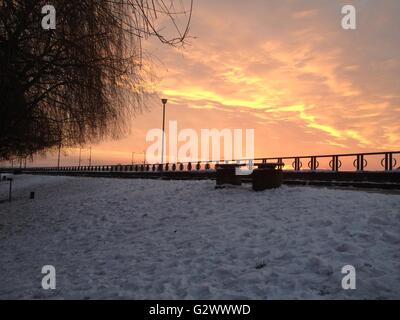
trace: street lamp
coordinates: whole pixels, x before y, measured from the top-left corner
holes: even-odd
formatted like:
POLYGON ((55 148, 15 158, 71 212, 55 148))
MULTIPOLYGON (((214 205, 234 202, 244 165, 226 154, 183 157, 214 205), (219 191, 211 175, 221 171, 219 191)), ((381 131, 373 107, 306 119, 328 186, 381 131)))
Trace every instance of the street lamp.
POLYGON ((90 147, 89 150, 90 150, 89 161, 89 167, 91 167, 92 161, 92 147, 90 147))
POLYGON ((59 131, 60 129, 59 134, 59 141, 58 152, 57 167, 58 171, 60 168, 60 160, 61 156, 62 140, 62 132, 60 128, 59 131))
POLYGON ((79 151, 79 156, 78 165, 80 169, 81 166, 81 156, 82 148, 80 148, 79 151))
POLYGON ((164 149, 165 131, 165 107, 168 101, 167 99, 161 99, 163 106, 163 114, 162 131, 163 131, 162 138, 162 145, 161 162, 161 166, 164 162, 164 149))

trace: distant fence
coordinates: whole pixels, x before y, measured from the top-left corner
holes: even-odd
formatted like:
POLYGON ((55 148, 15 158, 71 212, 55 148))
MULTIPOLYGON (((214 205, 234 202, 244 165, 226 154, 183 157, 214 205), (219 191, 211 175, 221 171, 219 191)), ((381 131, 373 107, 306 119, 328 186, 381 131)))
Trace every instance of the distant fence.
MULTIPOLYGON (((304 185, 330 186, 400 190, 400 170, 398 166, 400 159, 400 151, 395 152, 387 152, 344 154, 305 156, 260 158, 254 159, 254 163, 267 163, 271 162, 285 164, 285 169, 283 173, 283 184, 304 185)), ((231 161, 171 163, 159 164, 108 165, 78 166, 43 167, 13 168, 4 168, 0 171, 8 172, 34 174, 41 175, 57 175, 114 178, 173 179, 184 180, 215 179, 215 168, 217 164, 226 163, 244 163, 249 160, 231 160, 231 161)), ((241 178, 243 182, 251 181, 252 174, 241 178)))
MULTIPOLYGON (((359 153, 347 154, 340 154, 301 156, 255 158, 254 162, 266 163, 271 162, 284 163, 284 170, 305 171, 303 170, 314 171, 320 170, 337 172, 344 171, 392 171, 399 170, 400 158, 400 151, 392 151, 388 152, 359 153)), ((31 167, 20 169, 24 172, 124 172, 160 172, 199 171, 211 171, 215 170, 215 165, 223 163, 245 163, 250 161, 242 158, 241 160, 231 160, 188 162, 176 163, 154 164, 113 165, 72 166, 48 167, 31 167)), ((4 168, 0 170, 8 171, 11 168, 4 168)), ((18 171, 18 168, 13 169, 18 171)))

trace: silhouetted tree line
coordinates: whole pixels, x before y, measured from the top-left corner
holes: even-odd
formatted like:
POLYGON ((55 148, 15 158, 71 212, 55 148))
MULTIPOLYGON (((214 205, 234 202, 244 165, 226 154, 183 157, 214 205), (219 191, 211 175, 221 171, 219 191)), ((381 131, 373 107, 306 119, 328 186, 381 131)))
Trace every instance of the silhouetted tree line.
POLYGON ((0 0, 0 159, 9 159, 17 157, 25 157, 60 145, 67 146, 80 145, 109 136, 116 136, 126 129, 127 120, 132 113, 140 110, 144 81, 141 75, 142 57, 141 40, 149 36, 156 36, 163 44, 177 45, 183 43, 187 36, 193 3, 184 4, 179 1, 177 9, 174 0, 52 0, 51 4, 56 8, 56 30, 43 30, 41 22, 44 16, 40 10, 49 1, 0 0), (158 31, 154 21, 160 18, 169 19, 169 25, 175 29, 170 38, 158 31), (180 29, 177 19, 178 15, 183 15, 185 22, 180 29))

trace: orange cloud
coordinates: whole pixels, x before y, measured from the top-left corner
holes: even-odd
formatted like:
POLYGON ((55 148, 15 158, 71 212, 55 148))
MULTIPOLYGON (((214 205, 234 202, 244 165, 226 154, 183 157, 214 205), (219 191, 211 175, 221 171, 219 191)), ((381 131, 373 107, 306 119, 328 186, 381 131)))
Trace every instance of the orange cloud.
MULTIPOLYGON (((144 42, 145 49, 149 54, 157 56, 163 63, 152 68, 161 80, 156 87, 161 95, 168 97, 167 119, 177 119, 183 127, 199 128, 254 128, 256 132, 256 153, 260 155, 301 154, 348 151, 352 152, 397 149, 400 143, 400 83, 397 78, 400 73, 400 43, 398 39, 400 2, 396 0, 378 1, 352 1, 358 8, 359 25, 357 31, 344 31, 340 26, 340 2, 325 0, 314 2, 305 0, 293 1, 220 1, 202 0, 195 5, 191 30, 191 44, 184 48, 163 47, 156 41, 144 42)), ((146 145, 144 139, 146 130, 160 126, 161 107, 158 103, 149 108, 152 112, 141 114, 132 123, 135 133, 121 141, 104 143, 98 147, 115 153, 122 152, 128 157, 131 150, 143 150, 146 145)))

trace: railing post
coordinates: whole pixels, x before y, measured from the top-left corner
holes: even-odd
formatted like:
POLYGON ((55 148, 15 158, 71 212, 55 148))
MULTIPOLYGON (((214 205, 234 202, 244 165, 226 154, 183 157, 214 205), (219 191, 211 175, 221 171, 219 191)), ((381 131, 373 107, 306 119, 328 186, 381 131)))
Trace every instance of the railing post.
POLYGON ((392 153, 385 153, 385 169, 386 171, 390 171, 393 170, 393 157, 392 153))
POLYGON ((293 166, 295 171, 300 171, 301 169, 301 165, 300 158, 298 157, 296 157, 293 164, 294 164, 293 166))
POLYGON ((339 169, 339 157, 335 155, 334 157, 333 155, 331 162, 330 162, 332 170, 333 171, 338 171, 339 169))
POLYGON ((311 170, 315 171, 317 168, 317 159, 314 155, 313 158, 312 156, 308 165, 311 170))
POLYGON ((364 169, 364 156, 365 155, 361 154, 357 156, 357 170, 359 171, 363 171, 364 169))

